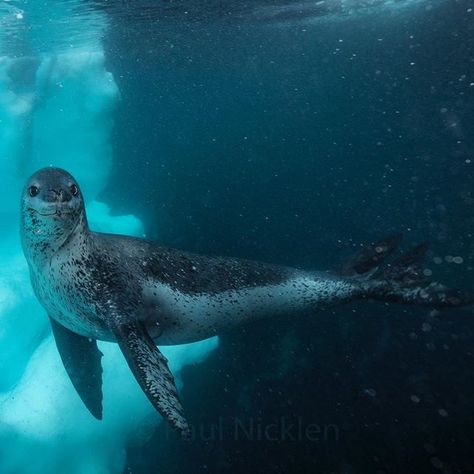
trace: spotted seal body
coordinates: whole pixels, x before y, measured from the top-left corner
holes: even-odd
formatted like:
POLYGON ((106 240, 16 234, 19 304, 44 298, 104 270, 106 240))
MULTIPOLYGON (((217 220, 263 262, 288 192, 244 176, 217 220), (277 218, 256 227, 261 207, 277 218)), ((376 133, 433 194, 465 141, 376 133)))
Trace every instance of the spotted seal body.
POLYGON ((456 306, 465 302, 461 295, 437 284, 419 286, 415 277, 415 264, 422 252, 418 250, 405 255, 403 261, 390 267, 392 273, 376 279, 370 278, 369 274, 398 243, 397 236, 368 247, 345 268, 345 276, 305 271, 236 259, 202 256, 163 247, 149 241, 125 236, 96 233, 89 229, 82 196, 78 184, 70 174, 57 168, 45 168, 34 174, 28 181, 22 196, 21 237, 36 295, 48 313, 60 355, 74 385, 85 404, 98 419, 102 417, 101 365, 96 340, 114 341, 118 343, 132 371, 151 402, 174 427, 184 434, 189 430, 167 362, 155 344, 179 344, 204 339, 249 320, 267 316, 313 312, 320 306, 365 297, 442 306, 456 306), (407 285, 407 279, 416 283, 407 285))
POLYGON ((314 310, 321 304, 351 298, 356 288, 350 281, 338 280, 322 273, 311 273, 242 260, 205 257, 162 247, 144 240, 123 236, 96 234, 84 228, 77 228, 74 236, 44 265, 32 270, 33 283, 42 304, 55 319, 69 329, 86 337, 115 342, 115 337, 106 323, 106 318, 97 311, 96 303, 107 291, 122 295, 119 302, 122 311, 143 323, 157 344, 180 344, 207 338, 249 319, 272 314, 314 310))

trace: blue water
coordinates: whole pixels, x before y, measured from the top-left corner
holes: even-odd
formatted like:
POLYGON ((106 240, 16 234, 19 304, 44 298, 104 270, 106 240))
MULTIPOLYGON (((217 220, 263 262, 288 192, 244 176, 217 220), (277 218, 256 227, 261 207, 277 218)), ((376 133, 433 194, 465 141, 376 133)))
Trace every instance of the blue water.
POLYGON ((335 269, 365 241, 402 231, 407 245, 427 240, 431 243, 425 267, 434 279, 474 292, 474 126, 474 5, 468 1, 433 0, 292 2, 288 1, 220 2, 18 1, 0 1, 0 217, 2 221, 0 259, 0 473, 216 473, 220 472, 343 473, 474 473, 471 451, 474 440, 474 329, 471 309, 439 311, 364 301, 320 312, 305 320, 285 319, 257 323, 199 344, 164 349, 178 382, 186 413, 195 431, 194 441, 185 444, 172 433, 139 390, 115 345, 104 343, 104 421, 94 421, 72 389, 52 341, 47 317, 33 295, 18 238, 19 192, 28 175, 44 165, 62 166, 75 175, 83 189, 92 226, 97 230, 143 236, 167 245, 204 253, 236 256, 311 269, 335 269))

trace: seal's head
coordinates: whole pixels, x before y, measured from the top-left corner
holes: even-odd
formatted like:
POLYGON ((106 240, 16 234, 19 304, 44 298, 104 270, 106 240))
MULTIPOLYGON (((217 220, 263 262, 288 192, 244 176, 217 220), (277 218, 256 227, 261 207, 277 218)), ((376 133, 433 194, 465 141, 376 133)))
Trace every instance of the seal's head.
POLYGON ((23 190, 21 202, 22 206, 22 235, 24 243, 28 242, 29 246, 33 245, 37 250, 41 249, 45 252, 49 250, 57 250, 69 237, 80 223, 86 223, 83 197, 76 181, 68 172, 58 168, 49 167, 39 170, 30 177, 23 190))

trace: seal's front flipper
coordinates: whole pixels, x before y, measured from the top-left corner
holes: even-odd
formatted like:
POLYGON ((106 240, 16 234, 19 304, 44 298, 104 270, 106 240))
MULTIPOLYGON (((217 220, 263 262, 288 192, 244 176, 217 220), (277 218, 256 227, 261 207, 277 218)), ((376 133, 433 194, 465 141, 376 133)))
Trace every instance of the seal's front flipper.
POLYGON ((97 347, 96 341, 79 335, 71 331, 60 324, 50 317, 51 324, 54 336, 59 353, 65 368, 77 392, 82 400, 93 416, 100 420, 102 417, 102 373, 101 358, 103 354, 97 347))
POLYGON ((185 437, 189 434, 189 426, 184 416, 184 412, 180 402, 174 380, 168 366, 167 360, 158 349, 142 324, 138 322, 131 322, 111 327, 129 366, 141 387, 153 405, 167 421, 185 437))

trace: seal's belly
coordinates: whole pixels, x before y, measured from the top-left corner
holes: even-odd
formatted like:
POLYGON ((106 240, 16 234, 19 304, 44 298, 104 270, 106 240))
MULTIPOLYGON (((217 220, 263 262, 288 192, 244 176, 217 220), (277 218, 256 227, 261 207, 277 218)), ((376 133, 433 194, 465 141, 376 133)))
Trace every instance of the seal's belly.
POLYGON ((230 290, 213 294, 207 293, 185 294, 166 285, 149 282, 145 290, 146 297, 156 302, 156 310, 153 317, 148 320, 152 335, 158 344, 177 344, 191 342, 207 338, 252 319, 257 319, 273 315, 292 314, 313 311, 319 306, 336 300, 341 301, 351 297, 353 287, 343 280, 319 279, 309 275, 296 277, 280 284, 230 290), (152 332, 157 321, 161 330, 152 332))

